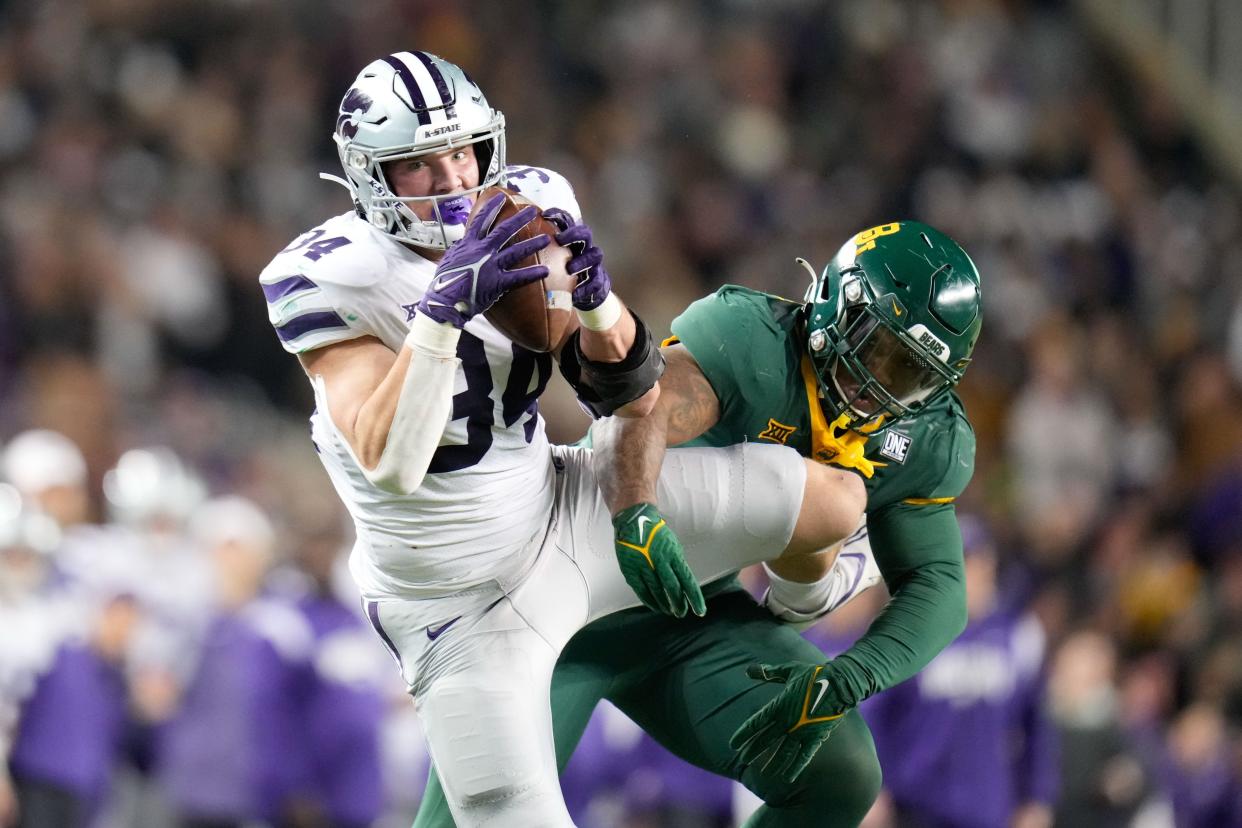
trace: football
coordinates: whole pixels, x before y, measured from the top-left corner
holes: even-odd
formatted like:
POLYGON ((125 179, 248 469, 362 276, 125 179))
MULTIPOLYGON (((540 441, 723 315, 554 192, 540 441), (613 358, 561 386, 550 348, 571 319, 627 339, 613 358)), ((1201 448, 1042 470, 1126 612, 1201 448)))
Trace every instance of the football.
MULTIPOLYGON (((574 319, 571 296, 576 281, 565 268, 571 256, 569 250, 560 246, 553 240, 549 246, 527 258, 514 268, 540 264, 548 266, 550 272, 546 278, 517 288, 503 295, 484 315, 495 327, 520 346, 533 351, 548 352, 559 346, 570 329, 574 319)), ((478 194, 471 216, 497 193, 504 193, 506 200, 493 222, 493 226, 511 216, 531 202, 512 190, 500 187, 491 187, 478 194)), ((540 214, 514 236, 505 246, 543 234, 555 238, 558 228, 540 214)))

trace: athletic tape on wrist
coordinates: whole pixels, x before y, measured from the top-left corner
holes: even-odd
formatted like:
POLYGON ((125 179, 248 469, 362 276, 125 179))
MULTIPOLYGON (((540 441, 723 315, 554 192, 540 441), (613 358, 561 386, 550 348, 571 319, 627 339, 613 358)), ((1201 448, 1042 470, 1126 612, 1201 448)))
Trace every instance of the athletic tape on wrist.
POLYGON ((621 317, 622 313, 622 306, 615 294, 609 293, 603 302, 596 308, 592 310, 576 310, 577 315, 583 327, 593 331, 605 331, 614 326, 621 317))
POLYGON ((451 358, 455 356, 461 330, 448 323, 440 323, 422 314, 416 314, 404 343, 412 350, 417 350, 432 356, 443 358, 451 358))

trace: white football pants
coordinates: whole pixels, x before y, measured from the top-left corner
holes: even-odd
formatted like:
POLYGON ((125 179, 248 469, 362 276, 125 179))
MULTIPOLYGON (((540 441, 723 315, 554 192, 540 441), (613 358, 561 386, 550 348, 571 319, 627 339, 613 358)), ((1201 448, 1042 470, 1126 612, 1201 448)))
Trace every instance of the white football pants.
MULTIPOLYGON (((549 695, 552 672, 561 649, 578 629, 594 619, 640 603, 622 576, 615 558, 611 517, 596 483, 589 448, 553 447, 557 492, 548 527, 530 569, 516 585, 491 585, 447 598, 367 602, 373 624, 397 659, 417 707, 432 756, 458 827, 532 828, 573 826, 561 796, 555 758, 549 695)), ((806 477, 804 461, 794 450, 782 446, 752 443, 723 448, 669 449, 658 482, 659 509, 684 545, 687 562, 701 584, 778 554, 790 541, 800 508, 806 477)))

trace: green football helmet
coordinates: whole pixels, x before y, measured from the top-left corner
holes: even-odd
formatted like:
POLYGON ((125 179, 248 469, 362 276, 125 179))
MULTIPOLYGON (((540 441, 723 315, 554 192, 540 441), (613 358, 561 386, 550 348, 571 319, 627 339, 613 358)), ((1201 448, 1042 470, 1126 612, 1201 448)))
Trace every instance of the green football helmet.
POLYGON ((981 330, 981 297, 979 272, 966 252, 949 237, 927 225, 909 220, 876 226, 858 234, 845 244, 807 291, 807 346, 829 422, 847 414, 851 429, 876 423, 882 415, 885 426, 926 408, 960 381, 981 330))

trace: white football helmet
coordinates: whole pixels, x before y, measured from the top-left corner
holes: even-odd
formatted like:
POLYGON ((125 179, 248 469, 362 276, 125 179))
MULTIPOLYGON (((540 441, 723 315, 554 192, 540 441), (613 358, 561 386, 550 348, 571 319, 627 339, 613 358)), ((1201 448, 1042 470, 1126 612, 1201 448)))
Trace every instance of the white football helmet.
POLYGON ((59 526, 50 518, 38 511, 25 501, 16 487, 6 483, 0 483, 0 551, 17 548, 23 549, 42 555, 50 554, 60 542, 61 534, 59 526))
POLYGON ((200 478, 172 450, 165 447, 148 447, 128 450, 119 459, 115 467, 104 474, 103 487, 111 518, 118 523, 133 527, 142 527, 156 521, 162 521, 180 527, 206 498, 206 487, 200 478))
POLYGON ((80 487, 87 483, 87 465, 81 450, 72 440, 60 433, 45 429, 32 429, 15 436, 0 456, 0 465, 7 480, 26 496, 35 496, 57 486, 80 487))
POLYGON ((333 137, 358 214, 380 230, 400 240, 423 248, 444 249, 462 237, 474 194, 489 186, 504 184, 505 156, 504 115, 489 106, 481 90, 460 67, 427 52, 399 52, 374 61, 364 68, 341 101, 333 137), (450 196, 400 197, 394 195, 383 174, 382 163, 448 149, 474 144, 480 175, 478 187, 450 196), (407 205, 420 201, 431 202, 435 221, 421 221, 407 205))
MULTIPOLYGON (((59 545, 61 536, 59 527, 51 518, 35 510, 23 500, 15 486, 0 482, 0 607, 13 600, 31 597, 51 576, 51 555, 59 545)), ((6 621, 6 634, 10 622, 6 621)))
POLYGON ((246 545, 269 556, 276 542, 276 533, 270 518, 259 506, 249 499, 234 494, 208 500, 197 507, 190 519, 188 528, 189 534, 203 549, 211 549, 233 543, 246 545))

